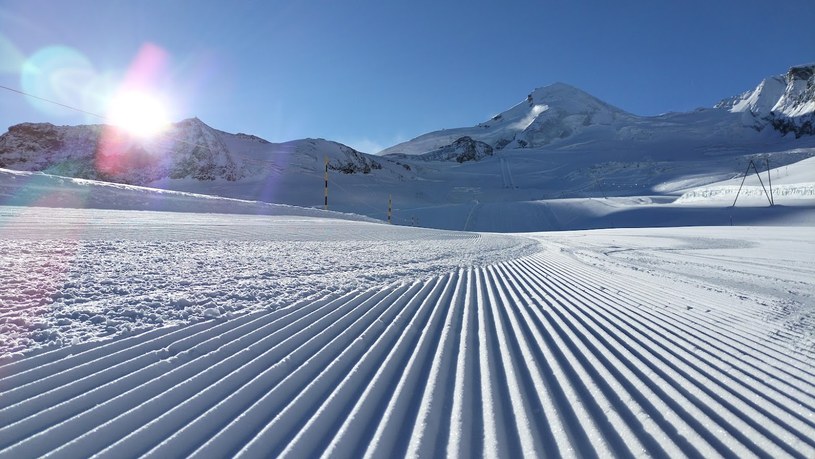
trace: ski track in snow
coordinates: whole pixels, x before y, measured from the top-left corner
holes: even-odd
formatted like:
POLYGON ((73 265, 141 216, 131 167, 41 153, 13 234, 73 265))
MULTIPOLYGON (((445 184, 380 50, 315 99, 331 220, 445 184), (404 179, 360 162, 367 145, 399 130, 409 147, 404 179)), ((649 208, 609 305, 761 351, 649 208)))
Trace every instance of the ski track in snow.
MULTIPOLYGON (((811 321, 797 327, 771 320, 759 297, 734 299, 732 290, 712 290, 667 271, 658 277, 623 259, 585 253, 563 244, 569 237, 540 235, 541 251, 481 265, 462 266, 440 274, 342 290, 320 290, 290 306, 151 331, 107 341, 71 346, 0 364, 0 457, 124 457, 138 456, 345 457, 448 456, 527 457, 553 455, 569 457, 655 456, 808 457, 815 456, 815 351, 794 344, 813 329, 811 321)), ((805 275, 809 266, 791 267, 790 283, 805 275)))
POLYGON ((509 160, 503 155, 499 157, 499 163, 501 171, 502 183, 502 187, 511 189, 516 188, 510 167, 509 160))

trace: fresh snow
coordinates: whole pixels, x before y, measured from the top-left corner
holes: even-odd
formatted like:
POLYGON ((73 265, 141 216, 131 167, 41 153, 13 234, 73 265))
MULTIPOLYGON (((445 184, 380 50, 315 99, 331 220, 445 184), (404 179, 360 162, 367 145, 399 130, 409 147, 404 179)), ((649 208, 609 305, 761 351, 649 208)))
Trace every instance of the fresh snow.
POLYGON ((728 180, 714 183, 693 189, 686 192, 674 202, 678 204, 693 204, 705 206, 740 205, 765 205, 771 202, 787 206, 805 206, 815 204, 815 158, 810 158, 794 164, 792 168, 785 166, 773 168, 768 172, 764 167, 766 163, 758 160, 753 163, 759 170, 749 167, 745 170, 746 175, 728 180))
POLYGON ((338 292, 447 272, 459 266, 479 265, 530 253, 534 243, 506 235, 485 235, 406 228, 326 218, 154 212, 0 206, 0 271, 4 272, 0 291, 0 332, 0 354, 50 347, 126 335, 147 328, 182 323, 260 309, 273 310, 327 290, 338 292))

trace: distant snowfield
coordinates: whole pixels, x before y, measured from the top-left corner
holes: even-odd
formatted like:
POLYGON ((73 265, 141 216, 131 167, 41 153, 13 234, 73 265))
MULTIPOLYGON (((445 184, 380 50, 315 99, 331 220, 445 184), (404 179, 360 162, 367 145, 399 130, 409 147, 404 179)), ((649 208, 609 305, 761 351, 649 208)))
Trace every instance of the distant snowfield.
POLYGON ((590 145, 564 151, 524 150, 502 151, 480 161, 462 164, 452 161, 415 161, 410 171, 394 163, 368 174, 329 173, 329 203, 332 213, 323 214, 324 176, 322 156, 311 150, 282 158, 269 159, 268 167, 281 167, 279 171, 238 182, 183 179, 161 181, 148 188, 0 169, 0 205, 311 216, 367 221, 386 220, 389 198, 392 202, 394 223, 403 226, 418 226, 461 231, 524 232, 625 227, 748 225, 815 226, 815 147, 796 148, 735 158, 704 150, 688 157, 682 147, 664 154, 661 160, 648 159, 642 150, 607 151, 601 159, 590 145), (750 156, 756 161, 768 190, 765 158, 771 158, 773 194, 776 206, 771 209, 760 183, 751 169, 735 208, 731 208, 750 156))
POLYGON ((812 227, 721 227, 626 229, 510 235, 441 231, 305 216, 270 216, 21 207, 0 207, 0 324, 4 357, 0 358, 0 457, 176 456, 217 457, 407 456, 540 456, 556 451, 565 456, 815 456, 815 248, 812 227))
POLYGON ((772 157, 771 191, 763 155, 754 155, 765 187, 751 169, 734 208, 733 205, 749 158, 696 159, 683 157, 684 151, 676 151, 677 160, 646 161, 626 159, 626 151, 613 152, 621 161, 599 162, 591 151, 502 151, 477 163, 464 165, 437 163, 428 164, 422 172, 427 181, 418 182, 414 196, 395 196, 395 221, 401 224, 416 222, 421 225, 454 230, 508 232, 556 231, 606 228, 618 228, 741 225, 815 226, 815 158, 809 158, 815 149, 806 148, 789 150, 766 155, 772 157), (764 190, 772 194, 775 206, 770 207, 764 190), (731 172, 737 163, 739 172, 731 172))

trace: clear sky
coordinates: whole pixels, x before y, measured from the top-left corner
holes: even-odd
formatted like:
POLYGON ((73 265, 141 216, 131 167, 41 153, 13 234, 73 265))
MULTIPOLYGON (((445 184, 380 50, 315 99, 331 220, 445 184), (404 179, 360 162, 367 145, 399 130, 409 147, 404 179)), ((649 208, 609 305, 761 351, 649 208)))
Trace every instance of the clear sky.
MULTIPOLYGON (((253 133, 274 142, 315 136, 339 141, 370 152, 436 129, 474 125, 524 99, 532 89, 559 81, 574 85, 613 105, 640 115, 690 110, 755 87, 766 76, 783 73, 791 65, 815 62, 815 0, 758 1, 748 0, 616 1, 426 0, 392 1, 387 0, 139 1, 0 0, 0 83, 108 117, 111 96, 134 86, 164 102, 173 121, 196 116, 221 131, 253 133)), ((42 103, 0 88, 0 132, 10 125, 28 121, 64 124, 99 123, 98 118, 42 103)))

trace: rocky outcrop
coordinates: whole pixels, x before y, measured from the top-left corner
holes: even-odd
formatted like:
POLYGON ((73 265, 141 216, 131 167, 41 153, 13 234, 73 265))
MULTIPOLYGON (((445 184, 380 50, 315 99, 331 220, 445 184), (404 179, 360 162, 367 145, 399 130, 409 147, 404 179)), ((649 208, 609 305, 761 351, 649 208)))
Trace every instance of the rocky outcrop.
POLYGON ((807 66, 800 66, 791 68, 786 75, 787 86, 784 94, 771 113, 771 123, 775 129, 785 133, 792 133, 798 138, 805 135, 815 135, 815 63, 807 66))
POLYGON ((492 156, 494 151, 492 146, 484 142, 475 140, 468 136, 464 136, 456 140, 450 144, 431 152, 425 153, 417 158, 430 161, 450 161, 454 160, 460 163, 471 161, 477 161, 488 156, 492 156))
POLYGON ((340 148, 340 152, 345 156, 345 159, 334 159, 328 162, 328 169, 335 170, 347 174, 361 173, 368 174, 373 170, 383 169, 381 163, 364 154, 344 145, 336 144, 340 148))

